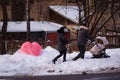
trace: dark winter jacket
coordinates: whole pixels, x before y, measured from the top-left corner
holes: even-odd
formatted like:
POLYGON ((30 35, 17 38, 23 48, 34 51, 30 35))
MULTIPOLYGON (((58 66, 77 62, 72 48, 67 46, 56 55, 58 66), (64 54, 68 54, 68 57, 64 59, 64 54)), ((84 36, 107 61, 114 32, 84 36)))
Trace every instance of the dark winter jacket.
POLYGON ((69 42, 65 39, 64 35, 65 33, 64 34, 64 29, 59 29, 58 31, 57 29, 58 36, 58 40, 57 47, 58 51, 68 50, 67 49, 65 45, 69 42))
POLYGON ((78 31, 78 35, 77 44, 80 45, 85 45, 89 39, 90 40, 93 41, 93 40, 88 30, 89 29, 80 28, 79 33, 78 31))

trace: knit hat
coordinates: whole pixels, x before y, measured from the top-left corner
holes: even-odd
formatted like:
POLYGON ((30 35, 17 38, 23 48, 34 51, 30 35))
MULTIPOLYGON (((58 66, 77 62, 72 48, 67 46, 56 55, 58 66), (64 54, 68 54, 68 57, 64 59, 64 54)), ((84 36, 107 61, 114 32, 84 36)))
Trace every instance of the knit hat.
POLYGON ((65 27, 62 27, 56 31, 59 33, 64 33, 64 31, 65 27))
POLYGON ((82 25, 78 28, 81 29, 89 29, 85 26, 82 25))

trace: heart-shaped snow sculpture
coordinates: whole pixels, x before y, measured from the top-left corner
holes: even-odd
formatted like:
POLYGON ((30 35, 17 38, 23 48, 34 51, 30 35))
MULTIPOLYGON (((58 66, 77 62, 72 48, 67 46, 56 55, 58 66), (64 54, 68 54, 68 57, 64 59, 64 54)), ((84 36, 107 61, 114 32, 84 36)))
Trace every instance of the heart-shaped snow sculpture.
POLYGON ((41 54, 42 46, 41 46, 36 42, 32 42, 32 43, 28 41, 24 43, 23 43, 20 49, 22 51, 27 54, 35 56, 37 56, 41 54))

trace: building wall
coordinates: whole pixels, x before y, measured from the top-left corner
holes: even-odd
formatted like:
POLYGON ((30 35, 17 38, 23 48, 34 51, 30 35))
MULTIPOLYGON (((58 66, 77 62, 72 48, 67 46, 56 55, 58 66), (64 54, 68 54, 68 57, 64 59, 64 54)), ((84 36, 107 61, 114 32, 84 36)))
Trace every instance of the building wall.
MULTIPOLYGON (((51 2, 50 2, 47 0, 30 0, 35 2, 31 3, 31 8, 30 6, 31 11, 30 9, 31 20, 36 20, 34 21, 43 20, 48 20, 58 23, 65 25, 71 24, 75 24, 70 21, 61 16, 54 12, 50 10, 49 10, 48 6, 51 5, 66 5, 65 1, 67 0, 51 0, 51 2), (38 2, 38 1, 42 1, 43 2, 38 2), (39 4, 39 8, 38 6, 39 4)), ((8 20, 12 20, 12 10, 11 12, 12 9, 11 4, 12 6, 12 2, 11 1, 9 5, 7 5, 8 16, 8 20)), ((120 16, 117 15, 115 18, 116 20, 116 24, 119 25, 120 25, 120 16)), ((107 28, 112 28, 113 24, 113 21, 112 20, 108 22, 107 28)), ((0 7, 0 20, 3 20, 2 11, 1 5, 0 7)), ((101 24, 103 21, 104 20, 111 14, 106 14, 104 18, 101 20, 99 25, 101 25, 101 24)), ((24 15, 24 19, 22 20, 26 20, 26 18, 24 15)), ((70 3, 70 5, 74 5, 72 4, 70 3)), ((27 14, 24 13, 25 16, 27 14)), ((18 2, 18 1, 19 0, 15 1, 18 2)), ((72 34, 73 35, 75 36, 76 35, 72 34)), ((68 28, 70 28, 69 26, 68 28)), ((111 41, 113 41, 112 39, 111 41)))
POLYGON ((53 22, 61 24, 67 26, 65 25, 73 24, 77 24, 73 22, 72 21, 60 15, 54 11, 50 9, 49 10, 49 20, 53 22))
MULTIPOLYGON (((9 21, 11 18, 11 6, 7 5, 8 18, 9 21)), ((3 20, 3 15, 2 10, 2 6, 0 4, 0 21, 3 20)))
MULTIPOLYGON (((66 0, 48 0, 50 1, 46 0, 31 0, 31 3, 30 10, 31 8, 30 12, 31 20, 49 20, 49 10, 48 6, 53 5, 66 5, 66 0)), ((16 8, 15 5, 15 4, 19 4, 23 2, 25 5, 26 3, 26 1, 24 0, 16 0, 18 1, 14 0, 10 0, 9 3, 9 5, 7 5, 8 16, 8 20, 12 20, 12 15, 14 17, 18 17, 14 15, 12 10, 13 8, 16 9, 18 10, 22 8, 16 8), (13 4, 13 7, 12 6, 13 4)), ((25 11, 20 10, 18 13, 15 14, 22 14, 24 11, 24 19, 22 20, 26 20, 25 14, 26 15, 25 11)), ((2 20, 3 19, 2 14, 2 10, 0 5, 0 20, 2 20)), ((22 7, 23 7, 23 5, 19 6, 22 7)), ((23 9, 26 10, 26 8, 23 9)), ((72 3, 67 3, 70 4, 72 3)))
POLYGON ((2 7, 0 5, 0 22, 2 18, 2 7))

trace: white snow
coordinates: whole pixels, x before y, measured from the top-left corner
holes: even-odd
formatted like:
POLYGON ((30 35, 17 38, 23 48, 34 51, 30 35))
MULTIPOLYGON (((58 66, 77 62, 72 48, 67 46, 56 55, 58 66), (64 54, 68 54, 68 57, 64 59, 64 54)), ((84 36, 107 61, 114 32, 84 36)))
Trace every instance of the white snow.
MULTIPOLYGON (((77 6, 49 6, 49 8, 62 16, 76 23, 79 23, 79 15, 78 17, 79 13, 78 8, 77 6)), ((84 13, 82 9, 82 6, 81 9, 82 10, 81 12, 81 16, 83 19, 84 13)))
MULTIPOLYGON (((55 32, 61 27, 63 27, 63 25, 51 22, 47 21, 30 21, 30 26, 31 32, 36 31, 46 31, 50 32, 54 31, 55 32)), ((27 30, 27 25, 26 21, 16 21, 18 22, 13 21, 9 21, 7 27, 7 32, 26 32, 27 30)), ((3 23, 4 22, 0 22, 0 31, 1 31, 3 23)))
MULTIPOLYGON (((67 53, 67 62, 62 62, 62 57, 54 64, 52 63, 52 59, 58 55, 59 53, 57 50, 49 46, 42 50, 42 55, 36 57, 29 55, 21 53, 19 50, 14 53, 13 54, 13 55, 6 54, 4 55, 0 55, 0 76, 4 76, 25 75, 53 75, 70 74, 80 74, 84 71, 88 73, 94 73, 105 72, 116 71, 120 71, 120 48, 108 49, 106 50, 107 54, 111 56, 110 58, 92 59, 91 58, 92 56, 90 52, 88 51, 86 51, 85 55, 85 59, 79 59, 76 61, 72 61, 72 60, 78 53, 79 52, 67 53)), ((34 31, 54 31, 63 25, 61 25, 49 22, 43 22, 36 21, 32 23, 31 24, 31 30, 34 31), (55 27, 58 26, 57 28, 55 27)), ((62 8, 56 6, 50 6, 50 8, 56 10, 54 11, 59 11, 59 15, 60 14, 74 21, 74 22, 78 23, 78 10, 76 7, 72 9, 70 7, 64 8, 66 7, 62 8), (74 9, 74 12, 73 10, 74 9)), ((7 31, 10 32, 14 32, 12 31, 19 32, 25 32, 26 30, 26 22, 13 22, 9 23, 8 21, 8 27, 7 31)), ((0 31, 2 27, 2 22, 0 22, 0 31)), ((82 15, 84 14, 82 13, 81 13, 82 15)))
POLYGON ((79 52, 74 52, 70 54, 71 53, 67 53, 67 60, 66 62, 62 62, 62 57, 57 60, 56 64, 54 64, 52 63, 52 59, 58 55, 60 53, 57 50, 49 46, 42 50, 42 55, 38 56, 37 57, 25 54, 20 52, 20 50, 16 51, 13 55, 6 54, 4 55, 0 55, 0 76, 9 76, 30 75, 34 76, 39 75, 53 75, 76 74, 80 74, 84 71, 88 73, 96 73, 103 72, 116 71, 120 71, 120 48, 112 49, 107 49, 107 55, 108 53, 111 57, 110 58, 92 59, 91 58, 92 56, 90 52, 88 51, 86 51, 85 55, 85 59, 79 59, 76 61, 72 61, 72 57, 73 59, 78 53, 79 52))

